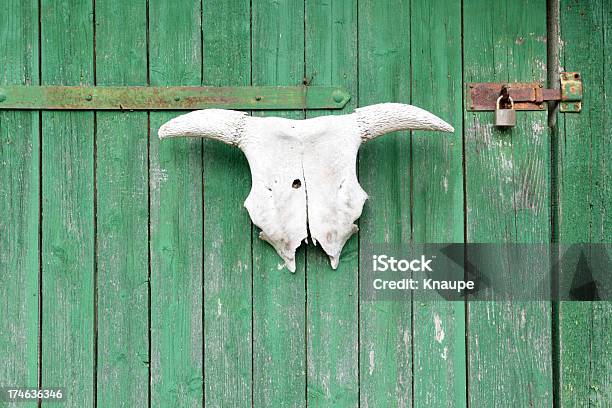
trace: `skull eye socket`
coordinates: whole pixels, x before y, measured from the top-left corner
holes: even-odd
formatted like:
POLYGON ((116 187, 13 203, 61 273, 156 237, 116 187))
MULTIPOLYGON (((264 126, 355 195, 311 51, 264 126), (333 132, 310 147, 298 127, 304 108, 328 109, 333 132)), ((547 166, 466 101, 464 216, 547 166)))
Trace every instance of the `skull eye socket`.
POLYGON ((292 184, 292 188, 297 189, 299 189, 301 186, 301 181, 299 179, 295 179, 292 184))

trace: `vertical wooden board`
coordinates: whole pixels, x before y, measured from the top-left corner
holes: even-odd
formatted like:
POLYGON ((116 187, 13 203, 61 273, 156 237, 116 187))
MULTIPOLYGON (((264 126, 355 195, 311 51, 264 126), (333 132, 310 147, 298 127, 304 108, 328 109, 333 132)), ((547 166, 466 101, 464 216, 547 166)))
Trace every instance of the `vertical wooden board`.
MULTIPOLYGON (((3 362, 0 366, 0 382, 5 386, 17 386, 36 387, 38 382, 39 264, 38 232, 39 228, 39 112, 1 111, 0 116, 0 347, 3 355, 3 362)), ((11 0, 4 4, 0 17, 0 62, 4 68, 0 76, 0 89, 3 84, 19 85, 39 85, 38 56, 38 10, 36 1, 11 0)), ((36 406, 36 402, 27 404, 14 404, 21 406, 36 406)))
MULTIPOLYGON (((93 404, 94 396, 94 163, 94 124, 92 112, 43 112, 42 117, 42 372, 42 387, 66 387, 65 406, 80 407, 93 404)), ((93 12, 91 3, 72 0, 53 1, 43 0, 41 4, 41 60, 43 85, 93 85, 93 12)))
MULTIPOLYGON (((360 402, 362 406, 410 406, 412 402, 412 311, 410 301, 396 301, 388 302, 360 300, 359 322, 360 384, 360 402)), ((371 261, 365 256, 381 244, 397 245, 410 239, 410 135, 407 131, 388 135, 367 143, 361 147, 358 166, 361 185, 369 196, 360 219, 360 264, 371 261)), ((359 80, 359 105, 364 106, 384 102, 410 102, 410 5, 408 0, 394 1, 378 1, 367 0, 359 2, 359 80)))
MULTIPOLYGON (((579 70, 584 82, 583 108, 581 114, 564 114, 561 119, 558 162, 559 190, 558 236, 560 244, 585 243, 612 243, 612 167, 609 162, 611 141, 612 109, 606 104, 612 92, 611 75, 612 52, 607 49, 612 41, 612 4, 609 0, 599 1, 562 1, 560 6, 561 14, 561 54, 563 67, 568 71, 579 70)), ((611 302, 560 302, 558 307, 559 359, 559 405, 563 407, 573 407, 587 404, 591 406, 608 406, 612 404, 612 343, 610 339, 612 306, 611 302)))
MULTIPOLYGON (((305 405, 306 384, 305 347, 305 261, 304 250, 300 248, 296 257, 296 271, 293 275, 285 268, 280 268, 283 262, 271 245, 259 239, 259 228, 253 227, 253 402, 255 407, 281 406, 286 407, 301 407, 305 405)), ((252 85, 301 85, 304 74, 304 2, 297 0, 284 0, 280 1, 254 0, 252 4, 252 85)), ((294 119, 303 118, 303 113, 298 111, 275 111, 266 114, 294 119)))
MULTIPOLYGON (((589 385, 590 391, 588 400, 592 406, 601 407, 612 406, 612 341, 610 338, 610 333, 612 329, 612 304, 610 301, 591 303, 592 315, 592 332, 590 345, 591 363, 590 372, 591 370, 589 385)), ((610 243, 610 238, 607 238, 607 243, 610 243)))
MULTIPOLYGON (((338 269, 332 270, 329 259, 320 247, 308 246, 307 259, 307 398, 309 406, 353 407, 358 405, 358 261, 357 234, 345 244, 338 269)), ((353 97, 343 111, 307 111, 308 117, 352 112, 357 105, 357 2, 353 0, 334 1, 307 0, 305 12, 306 76, 311 85, 332 85, 345 87, 353 97)))
MULTIPOLYGON (((210 407, 229 406, 251 406, 252 360, 252 325, 251 224, 243 203, 249 192, 249 170, 245 157, 239 149, 214 141, 203 141, 204 202, 204 338, 205 404, 210 407)), ((203 80, 205 85, 218 86, 248 86, 250 82, 250 2, 246 0, 228 2, 203 2, 203 80)))
MULTIPOLYGON (((150 199, 151 317, 151 406, 200 407, 203 401, 202 332, 202 168, 202 144, 200 139, 177 138, 160 142, 156 133, 163 123, 182 112, 150 112, 150 162, 149 177, 150 199)), ((149 0, 149 27, 150 81, 152 86, 175 85, 199 85, 201 81, 201 12, 199 0, 182 0, 172 2, 149 0)))
POLYGON ((612 346, 610 338, 612 307, 609 301, 599 302, 560 302, 558 323, 559 339, 559 394, 558 399, 560 407, 580 407, 585 406, 606 407, 611 405, 612 363, 612 346))
MULTIPOLYGON (((466 218, 468 242, 511 243, 550 243, 549 150, 546 113, 526 112, 517 114, 517 126, 511 130, 501 131, 493 127, 493 113, 465 113, 466 218)), ((532 302, 509 300, 498 302, 469 302, 468 309, 468 395, 470 407, 489 406, 492 400, 498 406, 552 406, 552 383, 550 302, 532 302)), ((466 82, 506 81, 544 81, 546 76, 546 4, 521 1, 488 2, 481 0, 464 1, 464 77, 466 82)), ((534 283, 534 275, 516 276, 517 281, 534 283)), ((542 264, 533 266, 536 271, 548 270, 548 259, 542 259, 542 264)), ((508 275, 518 273, 511 267, 498 273, 508 275)))
MULTIPOLYGON (((127 405, 132 407, 147 406, 149 375, 148 324, 148 141, 147 131, 148 117, 146 112, 98 112, 96 132, 96 200, 97 290, 98 353, 97 358, 97 406, 114 406, 127 405)), ((147 85, 146 1, 120 2, 109 0, 97 0, 95 4, 96 20, 96 85, 147 85)))
MULTIPOLYGON (((434 113, 453 125, 455 129, 455 134, 443 134, 436 132, 414 132, 412 140, 413 196, 413 232, 415 241, 425 243, 452 243, 463 242, 464 228, 463 216, 462 117, 461 3, 452 1, 443 6, 434 2, 419 0, 411 3, 412 103, 434 113)), ((413 337, 414 407, 457 407, 466 405, 465 302, 449 302, 441 298, 434 300, 416 291, 413 300, 413 337)))

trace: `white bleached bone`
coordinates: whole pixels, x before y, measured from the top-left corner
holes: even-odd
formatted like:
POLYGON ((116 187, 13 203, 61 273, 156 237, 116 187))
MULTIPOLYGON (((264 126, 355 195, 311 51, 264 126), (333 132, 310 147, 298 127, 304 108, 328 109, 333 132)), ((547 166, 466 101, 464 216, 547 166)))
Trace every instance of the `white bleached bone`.
POLYGON ((367 195, 359 185, 356 175, 356 157, 361 143, 393 131, 412 129, 453 132, 453 127, 429 112, 410 105, 391 103, 385 103, 357 109, 353 114, 320 117, 303 120, 292 120, 274 117, 251 117, 242 112, 228 110, 212 109, 196 111, 180 116, 165 123, 158 132, 160 138, 183 136, 212 138, 239 147, 247 157, 252 177, 252 188, 244 204, 252 220, 262 230, 259 237, 270 243, 285 262, 289 270, 295 271, 295 251, 300 244, 310 236, 315 244, 319 243, 330 258, 332 267, 336 270, 343 245, 358 228, 354 223, 361 214, 367 195))

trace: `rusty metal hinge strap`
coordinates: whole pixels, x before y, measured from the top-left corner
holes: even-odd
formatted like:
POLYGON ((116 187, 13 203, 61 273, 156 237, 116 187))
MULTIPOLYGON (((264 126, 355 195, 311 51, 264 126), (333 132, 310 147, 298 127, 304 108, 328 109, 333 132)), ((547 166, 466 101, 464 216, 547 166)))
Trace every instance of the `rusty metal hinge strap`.
POLYGON ((113 87, 99 86, 0 86, 0 109, 67 110, 187 110, 211 108, 250 110, 283 109, 342 109, 350 99, 350 95, 345 89, 335 86, 298 86, 224 87, 194 86, 172 87, 156 87, 134 86, 113 87))

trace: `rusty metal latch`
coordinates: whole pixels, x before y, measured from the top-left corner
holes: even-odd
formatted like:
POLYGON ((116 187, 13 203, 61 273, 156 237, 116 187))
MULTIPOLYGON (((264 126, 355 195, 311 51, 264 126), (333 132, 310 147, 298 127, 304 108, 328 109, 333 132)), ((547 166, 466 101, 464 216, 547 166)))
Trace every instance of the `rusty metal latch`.
POLYGON ((514 102, 514 109, 525 111, 541 111, 547 108, 547 102, 554 101, 560 102, 560 112, 580 112, 582 107, 581 103, 583 91, 581 75, 577 72, 562 72, 560 76, 560 89, 545 89, 543 83, 536 82, 524 83, 467 83, 467 111, 495 111, 497 100, 502 96, 502 104, 510 97, 514 102))

